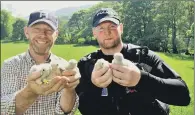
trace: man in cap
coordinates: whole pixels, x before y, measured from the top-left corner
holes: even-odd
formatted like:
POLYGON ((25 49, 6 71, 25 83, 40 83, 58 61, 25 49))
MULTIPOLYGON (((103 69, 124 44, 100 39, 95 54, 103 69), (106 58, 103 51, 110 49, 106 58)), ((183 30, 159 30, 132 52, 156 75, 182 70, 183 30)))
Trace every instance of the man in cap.
POLYGON ((81 74, 80 84, 77 86, 76 91, 79 96, 79 109, 82 115, 169 115, 169 108, 167 104, 177 105, 182 106, 187 106, 190 102, 190 98, 188 88, 186 84, 178 74, 172 69, 159 57, 152 51, 147 49, 147 47, 141 47, 131 44, 123 44, 121 36, 123 32, 123 25, 117 13, 113 9, 109 8, 103 8, 97 11, 93 19, 93 34, 99 43, 100 49, 85 56, 79 61, 78 66, 80 70, 81 74), (125 66, 114 64, 112 64, 113 56, 114 54, 119 52, 123 55, 125 59, 129 60, 129 65, 125 66), (97 70, 93 68, 98 59, 104 59, 110 63, 110 67, 97 70), (109 71, 112 74, 108 74, 109 71))
POLYGON ((80 75, 79 71, 67 71, 63 72, 63 76, 54 76, 48 84, 37 84, 36 80, 40 78, 41 74, 40 72, 34 72, 31 74, 29 74, 29 71, 32 66, 44 63, 47 63, 58 60, 61 60, 62 58, 55 55, 49 51, 54 44, 58 36, 58 20, 56 16, 52 13, 44 10, 40 10, 32 13, 30 15, 27 27, 24 28, 24 33, 26 37, 29 41, 29 47, 27 51, 21 54, 19 54, 4 61, 1 70, 1 115, 22 115, 20 114, 29 115, 56 115, 73 114, 78 106, 78 96, 76 95, 75 88, 79 82, 80 75))

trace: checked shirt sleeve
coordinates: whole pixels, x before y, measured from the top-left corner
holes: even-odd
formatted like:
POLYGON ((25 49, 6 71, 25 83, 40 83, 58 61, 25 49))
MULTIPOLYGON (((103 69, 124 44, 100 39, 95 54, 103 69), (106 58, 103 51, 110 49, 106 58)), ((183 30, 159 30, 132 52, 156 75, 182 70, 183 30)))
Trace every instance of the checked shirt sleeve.
POLYGON ((11 62, 7 61, 9 62, 4 62, 3 66, 2 64, 1 73, 1 115, 15 115, 15 97, 18 90, 18 86, 16 85, 18 85, 16 81, 17 81, 17 76, 16 71, 17 73, 16 68, 18 67, 14 67, 14 66, 11 62))

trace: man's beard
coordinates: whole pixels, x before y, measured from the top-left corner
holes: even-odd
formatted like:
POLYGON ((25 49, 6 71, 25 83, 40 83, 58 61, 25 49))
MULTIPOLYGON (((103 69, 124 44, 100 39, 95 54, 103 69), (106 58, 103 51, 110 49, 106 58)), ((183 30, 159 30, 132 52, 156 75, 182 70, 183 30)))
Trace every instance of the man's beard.
POLYGON ((100 46, 101 47, 105 49, 111 49, 116 47, 121 43, 121 39, 119 38, 117 39, 112 41, 112 43, 106 44, 105 39, 103 42, 99 42, 98 40, 98 42, 100 46))
POLYGON ((48 45, 44 47, 40 47, 35 43, 36 42, 32 43, 32 40, 30 44, 31 46, 31 47, 35 54, 36 53, 38 55, 42 56, 49 53, 50 48, 51 50, 52 44, 48 44, 48 45))

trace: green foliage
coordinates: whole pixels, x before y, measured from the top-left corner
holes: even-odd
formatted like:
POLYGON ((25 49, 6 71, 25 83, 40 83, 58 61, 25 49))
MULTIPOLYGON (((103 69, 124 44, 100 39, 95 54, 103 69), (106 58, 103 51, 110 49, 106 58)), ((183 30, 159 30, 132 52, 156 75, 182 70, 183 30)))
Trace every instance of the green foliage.
POLYGON ((169 51, 177 52, 185 49, 192 48, 192 37, 194 30, 192 30, 193 23, 192 23, 194 12, 192 9, 194 6, 193 2, 189 1, 125 1, 116 2, 118 1, 107 2, 103 2, 95 5, 90 8, 76 12, 72 16, 68 22, 68 29, 72 36, 74 43, 77 43, 79 38, 84 38, 86 43, 94 42, 90 39, 92 35, 92 19, 95 12, 99 9, 104 7, 108 7, 112 8, 118 12, 121 18, 121 21, 124 25, 123 33, 122 38, 124 42, 126 42, 141 45, 146 45, 151 49, 157 51, 162 51, 166 52, 169 51), (188 43, 183 40, 189 37, 186 36, 190 36, 188 43))
POLYGON ((79 38, 78 40, 78 44, 84 44, 85 40, 84 38, 79 38))
POLYGON ((27 24, 27 21, 23 19, 19 18, 18 17, 13 25, 13 34, 11 39, 12 41, 25 40, 26 38, 24 34, 24 28, 27 24))
POLYGON ((12 34, 13 26, 12 28, 13 20, 14 20, 10 12, 9 12, 5 10, 1 10, 1 40, 10 39, 10 38, 12 35, 12 34))
MULTIPOLYGON (((150 47, 153 46, 151 42, 154 42, 157 37, 157 40, 159 36, 156 35, 158 35, 155 31, 153 19, 154 10, 153 12, 152 8, 154 7, 154 3, 151 1, 144 1, 146 2, 140 1, 134 1, 132 2, 128 1, 124 1, 123 4, 124 7, 123 12, 125 16, 123 18, 124 22, 124 28, 123 41, 141 45, 146 45, 150 47)), ((160 43, 158 41, 154 43, 160 43)))
POLYGON ((58 28, 59 33, 58 38, 55 43, 57 44, 61 44, 70 43, 71 39, 69 33, 68 34, 68 29, 67 25, 68 21, 69 20, 67 16, 63 16, 59 17, 59 30, 58 28))
MULTIPOLYGON (((108 8, 112 8, 118 12, 121 19, 121 23, 123 23, 123 30, 122 39, 124 42, 131 43, 139 45, 144 45, 148 46, 151 50, 167 52, 171 51, 174 53, 179 53, 182 51, 187 52, 194 49, 194 2, 192 1, 131 1, 126 0, 122 1, 107 1, 101 2, 89 8, 83 9, 76 12, 70 17, 64 16, 59 17, 59 36, 55 44, 77 43, 92 44, 97 44, 97 41, 93 38, 92 29, 92 20, 95 13, 98 9, 107 7, 108 8), (82 40, 79 39, 82 38, 82 40)), ((11 26, 9 26, 11 22, 10 20, 11 14, 6 11, 2 10, 1 16, 2 18, 1 25, 1 39, 10 38, 13 32, 12 40, 19 39, 21 34, 21 29, 16 29, 12 32, 11 26), (3 21, 7 23, 2 23, 3 21), (17 33, 20 33, 18 36, 17 33)))

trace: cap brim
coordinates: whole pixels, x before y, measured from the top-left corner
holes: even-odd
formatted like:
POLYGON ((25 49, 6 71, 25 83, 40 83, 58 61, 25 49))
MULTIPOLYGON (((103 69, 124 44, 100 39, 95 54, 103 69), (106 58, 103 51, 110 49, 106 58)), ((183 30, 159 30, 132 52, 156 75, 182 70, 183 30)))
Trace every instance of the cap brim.
POLYGON ((120 23, 118 19, 109 17, 104 17, 106 18, 103 18, 95 22, 93 26, 96 27, 101 23, 106 21, 110 21, 118 25, 120 23))
POLYGON ((52 29, 57 30, 57 27, 53 24, 54 23, 49 20, 44 19, 40 19, 38 20, 37 20, 31 23, 29 26, 31 26, 35 24, 40 22, 44 22, 48 24, 48 25, 52 27, 52 29))

